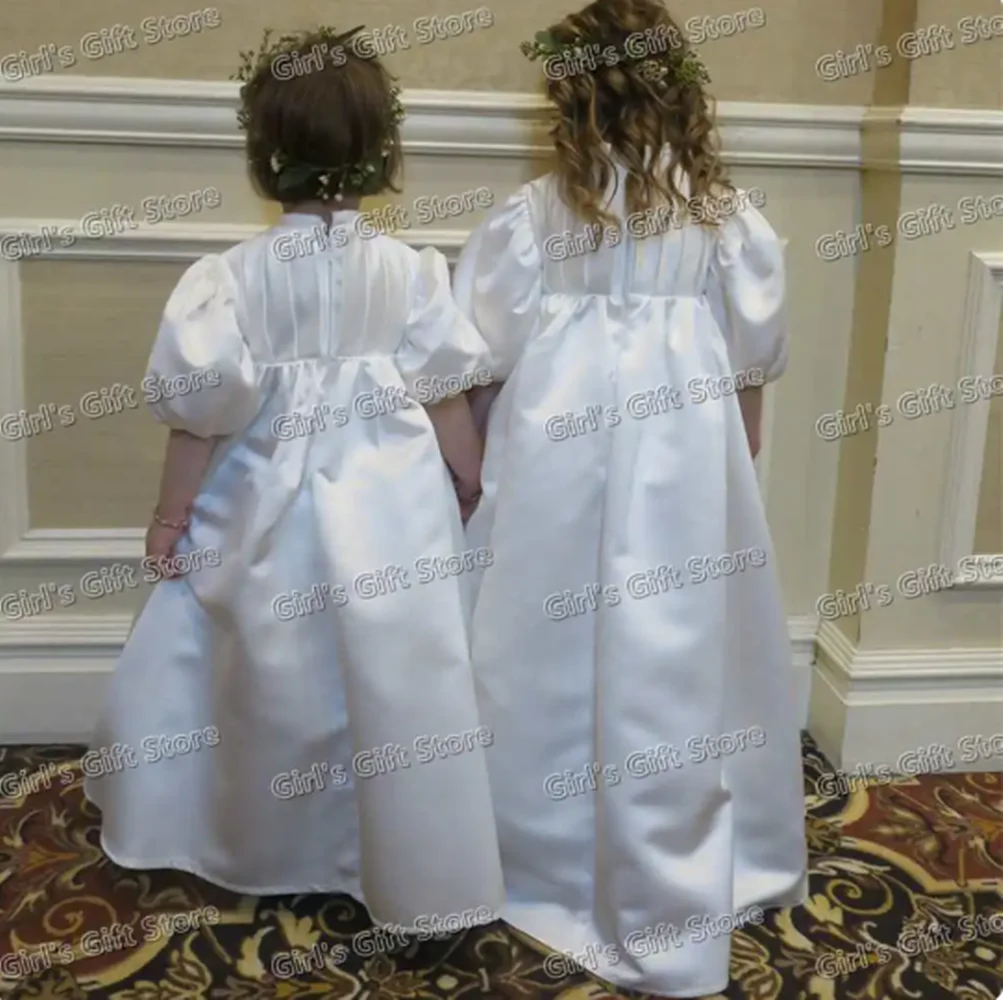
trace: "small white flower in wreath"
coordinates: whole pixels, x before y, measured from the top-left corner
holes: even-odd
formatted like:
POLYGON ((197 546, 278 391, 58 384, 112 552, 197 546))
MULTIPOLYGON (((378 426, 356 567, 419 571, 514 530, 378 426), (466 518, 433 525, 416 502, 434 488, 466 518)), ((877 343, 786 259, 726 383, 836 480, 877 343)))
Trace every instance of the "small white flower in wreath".
POLYGON ((638 70, 643 79, 651 83, 659 83, 663 82, 668 74, 668 68, 663 64, 653 59, 649 59, 639 63, 638 70))

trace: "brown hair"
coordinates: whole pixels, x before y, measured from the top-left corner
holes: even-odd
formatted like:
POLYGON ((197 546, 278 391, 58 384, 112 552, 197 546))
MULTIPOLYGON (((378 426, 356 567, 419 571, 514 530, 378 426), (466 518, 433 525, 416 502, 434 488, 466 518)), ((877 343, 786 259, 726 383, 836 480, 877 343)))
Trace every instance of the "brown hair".
POLYGON ((259 62, 241 89, 241 120, 246 130, 246 153, 251 181, 262 196, 286 204, 318 199, 327 201, 339 193, 346 197, 371 196, 389 190, 400 193, 395 184, 401 165, 400 135, 396 113, 396 82, 378 59, 359 56, 350 44, 343 44, 354 32, 347 33, 334 45, 330 31, 321 29, 288 37, 259 62), (284 165, 281 171, 275 169, 276 158, 284 165))
MULTIPOLYGON (((548 29, 558 45, 582 45, 616 55, 580 72, 548 72, 547 93, 560 118, 551 133, 557 152, 557 175, 563 200, 580 216, 591 223, 618 224, 602 203, 618 161, 627 167, 626 202, 628 214, 667 204, 686 210, 687 200, 674 181, 677 168, 682 168, 690 179, 689 203, 734 192, 720 157, 712 101, 698 76, 674 71, 686 57, 698 65, 682 31, 659 0, 597 0, 548 29), (653 79, 643 59, 636 59, 637 40, 646 38, 653 57, 669 69, 653 79), (672 152, 669 159, 657 155, 667 144, 672 152), (663 39, 662 52, 651 39, 663 39)), ((701 222, 715 226, 715 212, 700 212, 701 222)))

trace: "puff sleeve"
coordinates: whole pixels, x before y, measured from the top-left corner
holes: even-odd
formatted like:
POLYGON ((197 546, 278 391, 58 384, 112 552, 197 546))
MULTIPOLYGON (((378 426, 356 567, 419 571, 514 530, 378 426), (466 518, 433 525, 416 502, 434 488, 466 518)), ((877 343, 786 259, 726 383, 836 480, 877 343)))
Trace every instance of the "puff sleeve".
POLYGON ((779 238, 765 218, 754 207, 748 206, 722 223, 711 261, 708 282, 708 297, 712 310, 726 340, 733 373, 757 371, 766 383, 775 380, 783 374, 787 364, 788 340, 784 248, 779 238))
POLYGON ((530 187, 526 186, 519 190, 472 234, 461 254, 454 276, 454 295, 460 308, 479 330, 491 353, 493 378, 502 382, 509 377, 526 344, 536 330, 539 320, 543 281, 543 264, 532 221, 529 204, 530 187))
POLYGON ((258 383, 250 350, 239 329, 235 307, 237 291, 233 275, 219 255, 208 255, 197 262, 186 271, 167 301, 143 385, 145 397, 155 418, 173 429, 183 430, 199 437, 229 436, 246 428, 260 407, 258 383))
POLYGON ((449 269, 445 257, 434 248, 428 247, 415 255, 412 300, 402 341, 397 351, 395 360, 406 389, 420 404, 429 405, 490 380, 486 345, 475 328, 458 309, 451 293, 449 269))

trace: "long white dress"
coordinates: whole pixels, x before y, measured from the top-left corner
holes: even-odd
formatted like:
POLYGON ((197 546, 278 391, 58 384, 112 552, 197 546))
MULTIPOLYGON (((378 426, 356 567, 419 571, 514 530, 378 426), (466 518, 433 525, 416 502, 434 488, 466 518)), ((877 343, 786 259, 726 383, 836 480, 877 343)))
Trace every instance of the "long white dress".
POLYGON ((478 720, 458 567, 466 546, 452 485, 423 406, 477 378, 485 363, 485 345, 452 301, 445 258, 433 249, 419 253, 393 239, 355 237, 355 212, 336 213, 329 231, 316 216, 286 215, 275 229, 190 267, 169 299, 150 362, 150 378, 171 380, 172 391, 152 408, 162 422, 201 436, 222 435, 180 549, 204 567, 156 586, 132 632, 109 686, 107 705, 85 764, 87 794, 103 813, 102 843, 110 858, 129 868, 178 868, 246 893, 346 892, 360 899, 378 922, 407 929, 480 924, 499 908, 504 895, 485 760, 490 738, 478 720))
MULTIPOLYGON (((513 925, 617 985, 675 996, 704 996, 726 988, 731 928, 763 919, 761 907, 796 904, 804 898, 807 866, 800 752, 789 641, 770 536, 731 376, 773 381, 786 367, 783 248, 768 223, 751 205, 725 219, 719 231, 678 224, 646 238, 595 240, 581 253, 583 228, 560 199, 552 175, 524 186, 474 232, 455 270, 454 296, 490 346, 502 388, 489 418, 481 505, 468 525, 468 545, 490 547, 496 558, 479 576, 471 639, 482 721, 495 734, 489 764, 508 900, 503 916, 513 925)), ((620 169, 611 209, 622 219, 625 171, 620 169)))

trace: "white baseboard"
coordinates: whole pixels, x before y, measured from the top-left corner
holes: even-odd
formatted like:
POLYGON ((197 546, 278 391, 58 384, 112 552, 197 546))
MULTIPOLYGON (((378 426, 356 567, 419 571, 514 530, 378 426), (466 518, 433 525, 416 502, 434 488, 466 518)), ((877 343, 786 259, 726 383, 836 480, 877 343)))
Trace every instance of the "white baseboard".
MULTIPOLYGON (((858 651, 832 623, 823 623, 817 632, 818 657, 813 617, 791 617, 788 624, 796 671, 796 696, 800 718, 833 764, 847 771, 862 764, 894 766, 901 754, 940 744, 954 748, 964 736, 993 736, 1003 729, 1003 649, 975 649, 858 651)), ((105 687, 133 622, 130 615, 61 615, 0 626, 0 744, 88 743, 102 703, 105 687)), ((997 756, 958 769, 1003 771, 1003 758, 997 756)))
POLYGON ((960 771, 1003 771, 1003 756, 990 757, 964 765, 956 748, 964 737, 993 736, 1003 733, 1003 647, 927 649, 858 650, 835 624, 823 621, 817 633, 818 656, 812 674, 808 729, 833 765, 847 772, 861 765, 885 765, 895 770, 903 754, 938 746, 956 750, 960 771))
POLYGON ((816 645, 815 640, 818 624, 816 616, 790 616, 788 620, 788 630, 791 643, 796 681, 795 700, 797 716, 802 729, 807 728, 808 724, 812 677, 816 655, 816 645))
MULTIPOLYGON (((104 689, 134 621, 130 615, 59 615, 0 625, 0 745, 88 743, 104 698, 104 689)), ((806 707, 814 649, 814 618, 791 618, 789 624, 792 645, 799 678, 799 696, 806 707)))
POLYGON ((131 628, 133 619, 132 615, 66 615, 32 619, 0 626, 0 744, 43 744, 88 742, 97 720, 104 695, 104 688, 131 628))

